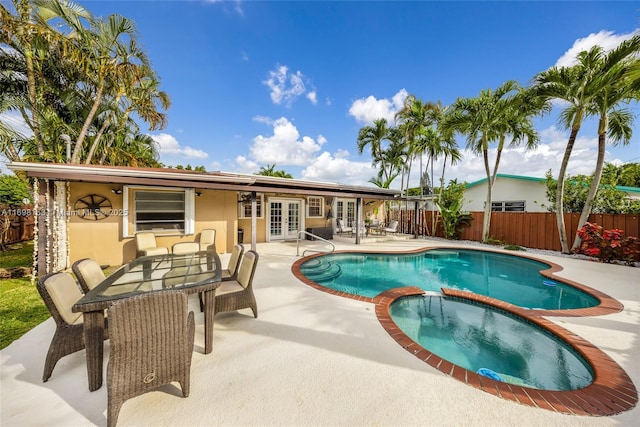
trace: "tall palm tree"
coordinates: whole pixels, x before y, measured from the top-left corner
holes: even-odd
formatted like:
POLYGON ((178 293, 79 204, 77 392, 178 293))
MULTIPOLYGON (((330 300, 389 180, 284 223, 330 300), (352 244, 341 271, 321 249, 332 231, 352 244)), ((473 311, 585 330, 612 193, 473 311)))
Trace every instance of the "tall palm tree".
POLYGON ((386 119, 381 118, 373 121, 373 126, 364 126, 359 131, 357 142, 358 152, 362 154, 366 146, 370 146, 373 166, 380 165, 379 176, 385 181, 391 181, 392 171, 388 164, 384 152, 384 141, 390 141, 392 129, 388 127, 386 119))
POLYGON ((148 59, 143 51, 139 49, 135 39, 136 29, 134 22, 119 15, 110 15, 106 20, 100 19, 92 21, 91 30, 86 30, 80 33, 82 55, 73 57, 74 62, 86 70, 88 76, 92 77, 91 83, 95 90, 93 97, 93 103, 85 119, 77 138, 71 159, 71 163, 79 163, 83 145, 93 121, 107 91, 118 87, 118 83, 126 80, 118 77, 128 74, 139 75, 139 70, 149 66, 148 59))
MULTIPOLYGON (((630 110, 621 107, 630 101, 640 99, 640 89, 632 86, 632 67, 640 62, 636 53, 640 51, 640 35, 621 43, 618 47, 606 54, 602 48, 596 47, 594 51, 600 58, 599 65, 600 71, 594 81, 594 85, 598 90, 594 89, 593 106, 599 117, 598 130, 598 151, 596 167, 588 194, 577 227, 579 231, 586 222, 591 211, 592 205, 599 187, 603 171, 607 134, 611 142, 615 144, 621 142, 626 145, 630 142, 632 134, 632 126, 634 117, 630 110)), ((580 245, 581 240, 577 233, 571 249, 572 252, 580 245)))
POLYGON ((476 98, 465 98, 456 100, 453 106, 454 110, 449 120, 449 126, 461 133, 467 135, 467 147, 477 154, 482 154, 487 180, 487 196, 485 204, 482 239, 484 241, 488 240, 490 227, 492 200, 492 191, 500 160, 507 138, 511 137, 509 146, 516 146, 525 141, 527 148, 533 148, 537 143, 538 137, 531 122, 532 117, 540 111, 524 101, 529 98, 524 96, 520 86, 514 81, 507 81, 498 87, 495 92, 490 89, 481 91, 480 95, 476 98), (489 162, 489 148, 492 143, 497 143, 496 157, 492 171, 489 162))
MULTIPOLYGON (((54 97, 55 89, 69 85, 55 87, 56 79, 65 75, 59 67, 68 63, 65 57, 74 51, 74 32, 63 33, 48 23, 53 22, 57 24, 61 22, 73 26, 80 25, 80 19, 90 19, 91 14, 79 5, 62 0, 12 0, 14 14, 7 8, 0 4, 0 43, 5 44, 11 48, 15 61, 23 64, 23 74, 26 78, 20 90, 13 93, 13 105, 7 106, 8 109, 18 109, 26 123, 33 132, 34 151, 41 160, 47 156, 46 137, 42 131, 43 123, 50 113, 47 109, 62 106, 59 101, 56 106, 52 99, 61 99, 54 97)), ((65 71, 69 71, 68 66, 65 71)))
POLYGON ((571 67, 554 67, 538 74, 534 78, 532 89, 537 95, 546 100, 557 99, 565 102, 569 105, 563 109, 558 119, 561 126, 566 129, 571 129, 561 164, 557 179, 555 208, 557 225, 562 253, 569 253, 564 215, 564 192, 567 168, 569 160, 584 119, 594 111, 590 109, 594 94, 594 81, 598 73, 598 64, 601 55, 600 48, 596 46, 590 50, 581 52, 577 55, 578 63, 571 67))

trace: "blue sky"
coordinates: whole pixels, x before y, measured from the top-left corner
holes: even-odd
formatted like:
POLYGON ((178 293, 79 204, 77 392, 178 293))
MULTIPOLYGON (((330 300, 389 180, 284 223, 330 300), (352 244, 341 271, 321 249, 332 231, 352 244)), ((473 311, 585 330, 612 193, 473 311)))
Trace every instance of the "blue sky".
MULTIPOLYGON (((363 185, 376 174, 368 153, 358 154, 356 143, 358 130, 379 116, 392 119, 407 94, 448 105, 460 97, 473 97, 512 78, 526 85, 535 74, 554 65, 569 65, 576 52, 597 44, 610 48, 640 29, 640 3, 628 1, 584 2, 546 1, 452 2, 339 1, 99 1, 79 0, 80 4, 99 17, 117 13, 136 21, 142 43, 161 79, 161 87, 172 99, 167 128, 150 133, 159 144, 163 164, 203 165, 208 170, 253 173, 270 163, 298 178, 363 185)), ((551 167, 556 176, 568 134, 556 125, 557 111, 535 122, 541 137, 540 147, 532 153, 510 149, 503 154, 499 172, 540 177, 551 167)), ((594 167, 597 143, 594 122, 588 122, 581 131, 568 173, 591 173, 594 167)), ((469 182, 485 177, 481 158, 465 152, 463 162, 448 168, 447 177, 469 182)), ((607 162, 640 161, 638 123, 631 145, 623 148, 608 148, 607 162)), ((418 182, 417 165, 411 180, 418 182)), ((637 104, 630 106, 637 115, 640 111, 637 104)), ((458 138, 462 149, 465 145, 463 138, 458 138)), ((399 189, 400 178, 392 185, 399 189)))

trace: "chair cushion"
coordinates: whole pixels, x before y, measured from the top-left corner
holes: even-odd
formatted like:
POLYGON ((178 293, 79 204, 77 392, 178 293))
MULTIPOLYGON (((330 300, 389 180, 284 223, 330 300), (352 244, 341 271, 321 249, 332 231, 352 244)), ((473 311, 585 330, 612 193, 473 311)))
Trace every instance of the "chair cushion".
POLYGON ((140 251, 143 252, 145 256, 155 255, 159 255, 168 254, 168 249, 164 247, 155 247, 151 248, 145 248, 147 249, 140 251))
POLYGON ((76 268, 78 269, 87 286, 90 290, 94 288, 101 282, 106 278, 102 269, 98 263, 94 260, 88 259, 78 263, 76 268))
POLYGON ((79 287, 72 276, 68 273, 54 274, 46 281, 45 285, 46 289, 49 294, 59 313, 65 322, 72 325, 82 323, 82 313, 75 313, 71 311, 71 308, 83 295, 79 287))
POLYGON ((220 295, 227 294, 235 292, 243 291, 245 289, 236 281, 225 281, 221 283, 221 284, 216 290, 216 295, 220 295))
POLYGON ((185 254, 198 252, 200 249, 200 245, 195 242, 181 242, 175 243, 172 247, 172 252, 175 254, 185 254))

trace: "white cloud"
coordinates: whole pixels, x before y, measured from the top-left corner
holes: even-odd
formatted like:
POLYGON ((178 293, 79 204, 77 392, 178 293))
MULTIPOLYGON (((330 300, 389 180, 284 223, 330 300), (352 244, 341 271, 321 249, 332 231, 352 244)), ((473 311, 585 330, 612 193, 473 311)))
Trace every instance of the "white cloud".
POLYGON ((354 101, 349 109, 349 114, 355 118, 359 122, 365 124, 371 124, 375 119, 385 118, 389 122, 393 122, 395 118, 395 114, 402 109, 405 98, 408 96, 408 92, 403 88, 390 99, 385 98, 378 99, 371 95, 371 96, 354 101))
POLYGON ((291 73, 286 65, 279 65, 273 70, 269 71, 267 79, 261 82, 270 88, 270 96, 273 102, 279 105, 283 104, 289 106, 299 97, 306 93, 306 96, 314 105, 317 104, 317 95, 316 91, 309 82, 309 79, 299 71, 291 73), (308 90, 307 86, 311 86, 311 89, 308 90))
POLYGON ((608 51, 616 47, 625 40, 629 39, 639 32, 637 31, 626 34, 620 34, 616 35, 613 31, 608 31, 602 30, 599 32, 590 34, 586 37, 578 39, 574 42, 573 46, 562 55, 557 61, 555 66, 560 67, 567 67, 576 64, 576 55, 582 51, 588 50, 594 46, 599 45, 606 51, 608 51))
POLYGON ((267 136, 259 135, 254 138, 254 142, 250 149, 252 159, 261 164, 291 165, 302 166, 306 166, 312 162, 314 154, 321 150, 321 146, 327 141, 323 136, 319 136, 317 141, 307 135, 300 138, 300 134, 295 126, 285 117, 281 117, 273 122, 273 136, 267 136))
MULTIPOLYGON (((557 177, 568 138, 568 132, 563 132, 552 126, 540 132, 541 142, 535 150, 527 151, 521 147, 503 149, 498 173, 543 178, 547 170, 551 169, 553 177, 557 177)), ((583 174, 588 175, 594 172, 597 155, 597 136, 578 136, 568 166, 567 174, 572 175, 583 174)), ((463 161, 453 166, 447 164, 445 180, 457 178, 459 182, 465 181, 470 182, 486 177, 481 156, 476 155, 466 150, 462 150, 463 161)), ((621 161, 613 158, 608 151, 604 161, 616 163, 621 161)), ((494 148, 490 152, 490 163, 493 168, 496 152, 494 148)), ((437 175, 441 169, 441 162, 437 162, 435 169, 437 175)))
POLYGON ((370 162, 355 162, 348 160, 349 152, 340 150, 332 156, 329 152, 324 152, 314 160, 312 164, 306 167, 302 172, 303 179, 318 181, 335 182, 351 185, 373 185, 366 182, 377 175, 377 171, 372 167, 370 162))
POLYGON ((244 156, 240 155, 236 157, 236 161, 238 168, 237 173, 244 173, 251 174, 256 173, 260 170, 260 165, 256 162, 252 160, 248 159, 244 156))
POLYGON ((316 105, 318 101, 317 100, 317 95, 315 91, 312 91, 307 93, 306 98, 310 100, 310 102, 314 105, 316 105))
POLYGON ((19 134, 25 137, 29 137, 33 136, 33 132, 26 123, 20 113, 13 111, 7 111, 0 114, 0 121, 12 129, 19 134))
POLYGON ((161 156, 171 156, 180 157, 186 159, 204 159, 208 158, 208 154, 202 150, 189 147, 183 147, 173 135, 163 133, 155 135, 150 135, 151 137, 156 143, 158 147, 158 151, 161 156))

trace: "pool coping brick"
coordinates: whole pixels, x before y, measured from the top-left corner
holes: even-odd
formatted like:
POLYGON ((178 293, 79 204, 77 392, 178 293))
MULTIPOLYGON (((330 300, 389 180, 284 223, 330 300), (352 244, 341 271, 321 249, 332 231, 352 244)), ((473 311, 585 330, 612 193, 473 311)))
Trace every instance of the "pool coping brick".
MULTIPOLYGON (((307 278, 300 270, 302 264, 312 258, 324 255, 320 253, 301 258, 292 265, 292 272, 302 282, 318 290, 338 296, 375 304, 376 315, 380 324, 399 345, 419 359, 443 373, 470 386, 501 398, 524 405, 572 415, 589 416, 608 416, 631 410, 638 402, 638 391, 626 372, 609 356, 591 343, 542 316, 566 317, 579 317, 598 316, 622 311, 623 304, 602 292, 571 280, 554 275, 563 268, 555 263, 525 255, 506 255, 531 259, 550 265, 549 269, 539 272, 545 277, 576 288, 593 296, 599 300, 598 306, 581 309, 553 310, 525 309, 500 300, 466 291, 447 288, 441 290, 444 297, 464 300, 486 305, 519 317, 555 335, 581 355, 593 369, 594 379, 588 386, 575 390, 543 390, 501 382, 480 375, 445 360, 421 346, 405 334, 392 320, 389 309, 392 303, 400 298, 422 295, 426 292, 418 287, 404 287, 390 289, 372 298, 355 295, 327 288, 307 278)), ((366 254, 398 254, 394 251, 367 251, 366 254)), ((423 252, 441 247, 402 252, 407 254, 423 252)), ((364 253, 350 250, 333 253, 364 253)), ((466 248, 445 247, 449 249, 474 250, 466 248)))

